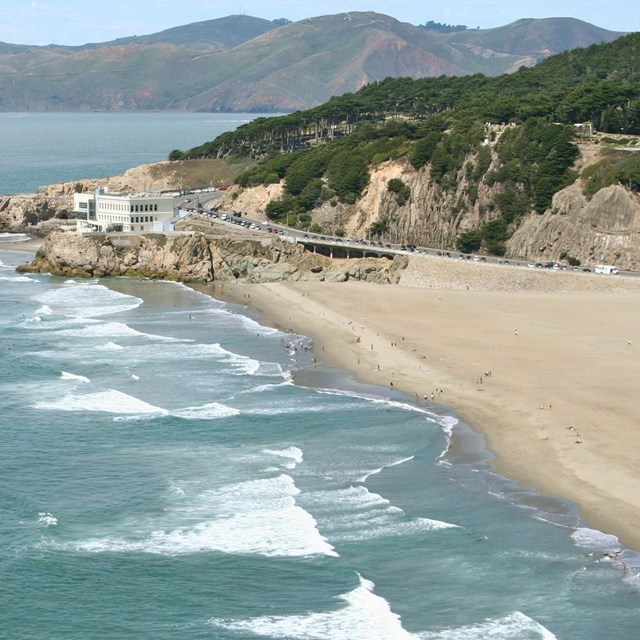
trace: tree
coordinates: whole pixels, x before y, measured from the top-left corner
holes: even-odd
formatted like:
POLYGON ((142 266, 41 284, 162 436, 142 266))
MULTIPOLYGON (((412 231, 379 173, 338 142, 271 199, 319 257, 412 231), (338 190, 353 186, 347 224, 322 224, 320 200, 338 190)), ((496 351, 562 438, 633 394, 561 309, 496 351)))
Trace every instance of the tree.
POLYGON ((475 229, 461 234, 457 237, 456 244, 458 250, 464 253, 471 253, 479 250, 482 244, 483 235, 481 229, 475 229))

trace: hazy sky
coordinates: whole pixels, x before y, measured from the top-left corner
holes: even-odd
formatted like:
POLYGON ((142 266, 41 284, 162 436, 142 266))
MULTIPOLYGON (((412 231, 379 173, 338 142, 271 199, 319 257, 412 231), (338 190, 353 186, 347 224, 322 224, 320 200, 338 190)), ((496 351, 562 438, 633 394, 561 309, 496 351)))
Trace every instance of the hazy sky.
POLYGON ((148 34, 172 27, 234 14, 245 14, 268 19, 284 17, 293 20, 348 11, 376 11, 413 24, 420 24, 430 20, 452 24, 464 24, 470 27, 490 28, 507 24, 520 18, 575 17, 607 29, 618 31, 640 31, 640 14, 637 10, 637 0, 442 0, 435 2, 420 0, 339 0, 174 0, 0 0, 0 41, 19 44, 43 45, 52 43, 74 45, 111 40, 119 37, 148 34))

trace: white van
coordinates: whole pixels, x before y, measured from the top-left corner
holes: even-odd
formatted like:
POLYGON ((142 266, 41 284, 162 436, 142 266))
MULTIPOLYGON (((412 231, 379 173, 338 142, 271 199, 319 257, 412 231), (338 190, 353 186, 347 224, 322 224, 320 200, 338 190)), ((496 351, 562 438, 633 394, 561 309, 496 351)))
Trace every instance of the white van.
POLYGON ((606 274, 611 275, 619 273, 618 269, 614 266, 610 265, 595 265, 595 273, 606 274))

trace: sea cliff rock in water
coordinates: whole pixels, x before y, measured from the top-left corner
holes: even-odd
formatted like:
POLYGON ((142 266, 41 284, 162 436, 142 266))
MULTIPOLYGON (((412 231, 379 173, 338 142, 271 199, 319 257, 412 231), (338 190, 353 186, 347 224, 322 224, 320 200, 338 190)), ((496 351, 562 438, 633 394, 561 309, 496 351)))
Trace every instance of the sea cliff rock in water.
POLYGON ((308 252, 301 246, 275 238, 256 239, 248 238, 209 238, 199 233, 166 235, 158 234, 117 236, 97 234, 81 236, 66 232, 51 233, 32 262, 19 268, 23 271, 49 273, 71 277, 130 276, 178 280, 183 282, 236 281, 247 283, 260 283, 290 280, 322 280, 338 282, 349 280, 361 280, 376 283, 397 283, 408 262, 404 255, 393 258, 333 259, 308 252))

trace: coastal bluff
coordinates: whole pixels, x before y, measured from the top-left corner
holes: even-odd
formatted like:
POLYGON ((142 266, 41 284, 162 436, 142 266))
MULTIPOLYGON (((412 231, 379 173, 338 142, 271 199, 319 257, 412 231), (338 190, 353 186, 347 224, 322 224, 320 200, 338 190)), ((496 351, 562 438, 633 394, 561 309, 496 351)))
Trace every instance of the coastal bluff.
POLYGON ((354 280, 380 284, 397 283, 408 262, 406 255, 393 258, 333 259, 306 251, 303 246, 276 238, 259 238, 210 237, 200 233, 150 234, 132 236, 96 234, 81 236, 67 232, 56 232, 49 235, 31 263, 21 266, 20 271, 34 273, 47 273, 69 277, 96 277, 119 276, 174 280, 189 283, 219 281, 230 281, 255 284, 285 281, 321 281, 340 282, 354 280))

